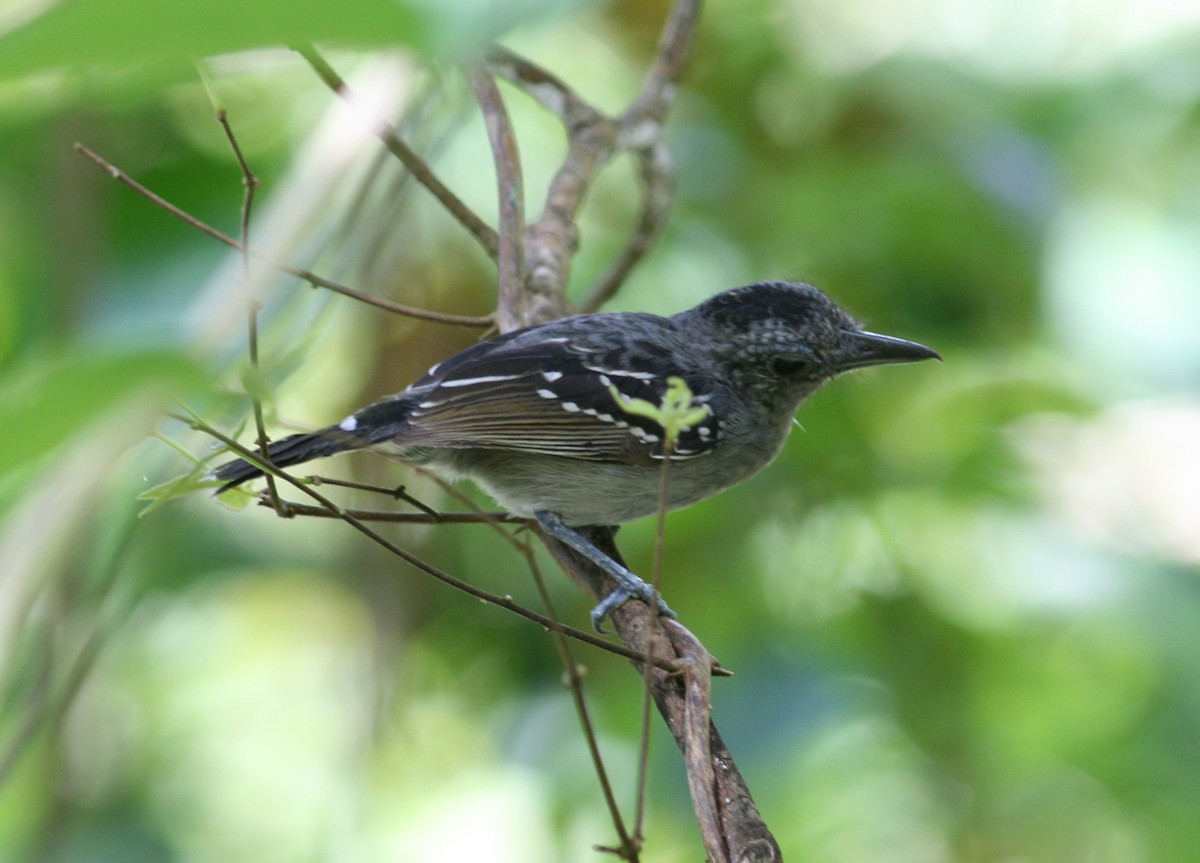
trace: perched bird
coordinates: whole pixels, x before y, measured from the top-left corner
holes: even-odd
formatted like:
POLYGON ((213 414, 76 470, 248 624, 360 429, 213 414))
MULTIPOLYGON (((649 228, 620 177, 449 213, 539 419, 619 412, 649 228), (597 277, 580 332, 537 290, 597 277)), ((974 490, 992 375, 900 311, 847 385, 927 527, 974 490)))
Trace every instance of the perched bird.
MULTIPOLYGON (((436 365, 404 391, 356 411, 337 424, 270 444, 263 460, 280 468, 345 451, 386 444, 410 463, 427 466, 450 478, 471 478, 514 515, 536 519, 544 530, 606 569, 620 586, 591 612, 597 630, 612 610, 633 596, 670 610, 641 579, 596 548, 573 527, 618 524, 654 513, 659 509, 662 460, 670 458, 669 508, 682 508, 747 479, 773 461, 786 440, 799 404, 826 381, 843 372, 867 366, 941 358, 935 351, 918 343, 866 331, 822 292, 804 283, 762 282, 728 290, 670 318, 646 313, 582 314, 515 331, 470 347, 436 365), (667 447, 658 418, 634 409, 632 400, 659 405, 674 378, 684 381, 695 405, 704 407, 667 447)), ((219 467, 213 476, 228 488, 264 474, 260 466, 240 458, 219 467)))

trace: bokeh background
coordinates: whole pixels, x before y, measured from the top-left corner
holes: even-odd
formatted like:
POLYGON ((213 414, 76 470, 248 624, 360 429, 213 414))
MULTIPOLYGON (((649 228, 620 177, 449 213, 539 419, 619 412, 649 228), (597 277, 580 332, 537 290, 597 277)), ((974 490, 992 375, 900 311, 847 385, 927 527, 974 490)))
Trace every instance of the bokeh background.
MULTIPOLYGON (((857 373, 810 400, 780 461, 749 483, 669 519, 663 586, 674 608, 736 677, 715 681, 715 715, 788 859, 826 863, 964 861, 1130 863, 1194 859, 1200 832, 1200 6, 1167 0, 745 0, 708 6, 669 134, 679 168, 677 208, 661 243, 610 307, 672 313, 732 284, 782 277, 817 283, 877 329, 935 345, 946 362, 857 373)), ((494 178, 481 123, 454 61, 492 36, 553 70, 602 107, 617 111, 636 93, 667 6, 663 3, 288 3, 9 2, 0 11, 0 861, 591 861, 612 837, 551 642, 542 630, 448 589, 380 553, 343 524, 226 507, 203 492, 149 507, 138 495, 216 455, 210 441, 162 415, 183 405, 230 433, 246 428, 247 388, 262 394, 273 430, 327 424, 478 337, 474 331, 404 321, 253 266, 108 178, 71 148, 79 140, 197 217, 236 234, 243 186, 194 58, 208 76, 262 185, 251 230, 256 244, 283 259, 399 301, 473 315, 493 308, 495 275, 484 258, 284 45, 318 40, 374 111, 391 117, 473 207, 494 218, 494 178), (264 301, 261 370, 247 367, 247 296, 264 301)), ((393 530, 405 547, 481 586, 537 604, 521 559, 484 527, 393 530)), ((582 648, 590 703, 623 800, 632 801, 640 685, 622 661, 582 648)), ((678 758, 667 735, 655 731, 646 860, 695 860, 701 853, 678 758)), ((593 190, 572 288, 579 297, 620 246, 637 206, 634 170, 618 160, 593 190)), ((533 210, 563 143, 555 123, 508 87, 533 210)), ((436 505, 453 506, 434 485, 379 457, 349 457, 321 471, 411 488, 436 505)), ((584 623, 589 602, 546 563, 557 605, 569 622, 584 623)), ((619 537, 634 570, 650 567, 653 525, 632 524, 619 537)), ((355 506, 394 505, 346 493, 355 506)))

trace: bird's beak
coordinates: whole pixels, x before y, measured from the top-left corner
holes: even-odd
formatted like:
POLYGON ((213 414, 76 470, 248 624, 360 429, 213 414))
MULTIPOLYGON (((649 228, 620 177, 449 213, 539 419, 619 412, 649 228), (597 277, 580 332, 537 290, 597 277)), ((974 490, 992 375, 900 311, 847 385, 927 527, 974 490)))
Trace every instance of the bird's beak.
POLYGON ((912 341, 865 331, 853 331, 846 334, 850 337, 846 346, 835 363, 839 371, 875 365, 905 363, 933 359, 941 360, 940 354, 930 348, 912 341))

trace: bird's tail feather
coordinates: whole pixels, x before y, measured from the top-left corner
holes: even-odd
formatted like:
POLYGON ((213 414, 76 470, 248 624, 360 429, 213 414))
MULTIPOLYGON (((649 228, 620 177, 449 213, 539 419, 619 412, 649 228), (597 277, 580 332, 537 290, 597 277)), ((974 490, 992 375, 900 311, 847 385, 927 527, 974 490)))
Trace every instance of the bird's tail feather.
MULTIPOLYGON (((265 458, 277 467, 286 467, 319 458, 362 447, 368 443, 347 433, 335 425, 315 432, 292 435, 269 444, 265 458)), ((264 474, 259 466, 245 459, 237 459, 219 466, 213 474, 214 478, 225 483, 217 492, 220 493, 264 474)))
MULTIPOLYGON (((400 397, 393 397, 364 408, 342 422, 313 432, 292 435, 267 445, 266 460, 277 467, 286 467, 319 458, 369 446, 394 438, 404 427, 411 405, 411 400, 400 397)), ((236 459, 218 467, 213 475, 214 479, 225 482, 218 493, 265 474, 260 467, 244 459, 236 459)))

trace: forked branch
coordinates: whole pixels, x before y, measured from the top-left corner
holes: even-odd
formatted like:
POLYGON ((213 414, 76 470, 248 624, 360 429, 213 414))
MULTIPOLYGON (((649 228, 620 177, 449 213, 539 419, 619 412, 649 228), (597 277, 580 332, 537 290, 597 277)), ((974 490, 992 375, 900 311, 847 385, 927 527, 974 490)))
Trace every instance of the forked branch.
MULTIPOLYGON (((698 676, 710 671, 710 657, 693 635, 676 622, 659 619, 643 602, 629 602, 614 611, 610 619, 623 644, 638 655, 685 668, 683 673, 666 672, 657 667, 649 669, 650 691, 659 712, 685 758, 697 819, 710 861, 728 860, 740 863, 777 863, 783 858, 779 846, 760 815, 746 783, 707 712, 706 693, 697 690, 698 676), (664 630, 669 638, 656 637, 664 630)), ((608 595, 616 586, 608 574, 567 547, 548 538, 546 543, 556 561, 596 600, 608 595)), ((615 560, 622 560, 608 528, 592 528, 586 533, 589 540, 615 560)), ((645 671, 639 661, 633 662, 640 672, 645 671)))
MULTIPOLYGON (((528 226, 525 242, 525 294, 507 309, 503 286, 497 316, 503 330, 553 319, 569 309, 566 293, 572 259, 578 244, 578 216, 593 180, 618 151, 630 151, 638 160, 643 192, 641 213, 625 248, 585 298, 584 308, 591 311, 613 295, 658 237, 671 207, 673 171, 670 155, 662 139, 662 124, 674 100, 700 12, 700 0, 679 0, 673 6, 659 42, 657 54, 639 95, 622 115, 612 118, 597 110, 558 77, 505 49, 495 48, 485 58, 492 71, 524 91, 561 120, 568 138, 567 154, 552 176, 540 216, 528 226)), ((645 603, 628 602, 613 613, 614 628, 626 647, 654 662, 666 658, 685 667, 682 674, 665 673, 640 661, 633 663, 643 671, 656 706, 684 754, 698 824, 710 861, 780 861, 779 847, 757 811, 747 787, 710 718, 708 681, 713 669, 710 655, 686 629, 670 621, 663 624, 645 603), (665 629, 669 638, 655 637, 665 629)), ((606 573, 551 537, 542 537, 559 563, 598 601, 616 588, 606 573)), ((496 151, 501 202, 520 199, 521 189, 505 184, 504 154, 496 151)), ((589 538, 615 560, 621 559, 608 528, 594 528, 589 538)), ((494 92, 480 95, 480 81, 471 79, 485 112, 504 109, 493 102, 494 92)), ((519 182, 519 172, 508 170, 510 184, 519 182)), ((497 131, 490 122, 494 150, 497 146, 497 131)), ((629 848, 612 849, 630 857, 629 848)))

